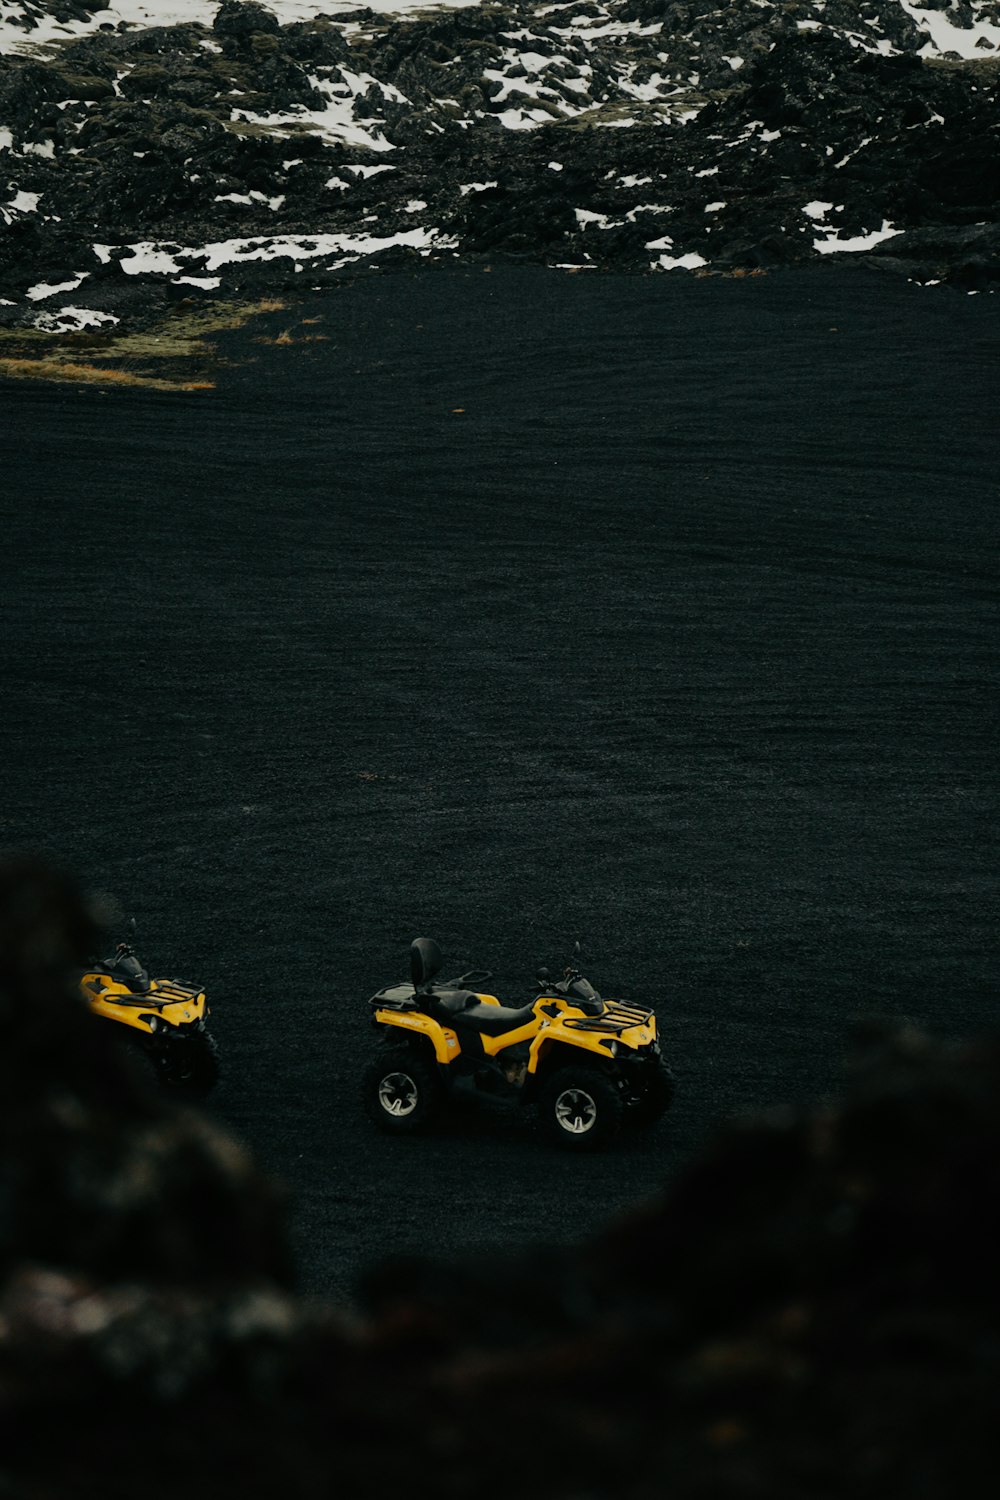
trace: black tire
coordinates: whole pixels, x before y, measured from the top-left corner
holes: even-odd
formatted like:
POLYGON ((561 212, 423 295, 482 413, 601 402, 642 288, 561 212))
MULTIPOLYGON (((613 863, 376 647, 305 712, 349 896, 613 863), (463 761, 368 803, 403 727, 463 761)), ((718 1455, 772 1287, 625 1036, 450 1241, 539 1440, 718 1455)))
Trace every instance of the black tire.
POLYGON ((624 1108, 620 1091, 614 1079, 597 1068, 572 1064, 554 1071, 542 1085, 538 1100, 543 1126, 550 1140, 567 1149, 578 1151, 597 1150, 608 1144, 617 1134, 621 1126, 624 1108))
POLYGON ((381 1129, 395 1135, 412 1135, 426 1129, 439 1115, 443 1100, 443 1088, 434 1063, 414 1048, 403 1047, 383 1050, 366 1069, 362 1081, 362 1099, 367 1116, 381 1129))
POLYGON ((125 1033, 115 1039, 118 1052, 130 1074, 139 1081, 140 1087, 159 1092, 160 1084, 159 1070, 156 1058, 142 1033, 116 1026, 116 1031, 125 1033))
POLYGON ((169 1042, 155 1052, 158 1080, 162 1089, 174 1095, 194 1100, 205 1099, 218 1083, 220 1070, 218 1046, 210 1032, 204 1031, 194 1037, 179 1041, 169 1042))
POLYGON ((649 1128, 660 1120, 672 1106, 676 1089, 676 1081, 672 1070, 659 1060, 642 1065, 642 1079, 641 1090, 626 1110, 625 1122, 630 1128, 639 1129, 649 1128))

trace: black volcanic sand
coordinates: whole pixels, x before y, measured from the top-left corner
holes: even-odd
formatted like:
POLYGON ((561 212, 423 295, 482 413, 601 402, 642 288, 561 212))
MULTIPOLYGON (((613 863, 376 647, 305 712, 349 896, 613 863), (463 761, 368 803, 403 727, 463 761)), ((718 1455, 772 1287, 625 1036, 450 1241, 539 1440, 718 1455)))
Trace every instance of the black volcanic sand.
POLYGON ((346 1299, 362 1267, 398 1251, 508 1255, 518 1244, 575 1240, 667 1179, 727 1115, 834 1092, 857 1017, 910 1018, 941 1037, 975 1036, 993 1023, 996 965, 997 388, 1000 301, 922 288, 837 266, 733 280, 432 268, 349 283, 228 339, 217 391, 189 396, 6 384, 2 843, 54 852, 136 914, 140 949, 153 970, 199 979, 209 989, 227 1071, 214 1105, 290 1188, 303 1287, 346 1299), (367 995, 403 972, 411 937, 436 935, 452 969, 490 965, 499 994, 521 1004, 537 962, 558 963, 579 936, 587 970, 605 993, 654 1003, 681 1083, 674 1116, 645 1139, 581 1161, 544 1146, 520 1114, 493 1105, 413 1144, 383 1139, 361 1117, 356 1085, 369 1044, 367 995), (288 330, 327 341, 268 347, 253 334, 288 330))

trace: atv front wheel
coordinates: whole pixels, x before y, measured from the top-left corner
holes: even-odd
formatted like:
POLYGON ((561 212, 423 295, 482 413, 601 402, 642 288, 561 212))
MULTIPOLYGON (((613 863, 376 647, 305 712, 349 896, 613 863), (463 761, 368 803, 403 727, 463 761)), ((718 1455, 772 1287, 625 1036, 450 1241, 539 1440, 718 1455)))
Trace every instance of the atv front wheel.
POLYGON ((383 1130, 399 1135, 416 1133, 427 1127, 439 1113, 442 1101, 442 1088, 433 1065, 412 1048, 400 1048, 386 1051, 367 1067, 362 1082, 362 1100, 369 1118, 383 1130))
POLYGON ((641 1089, 625 1112, 625 1124, 636 1129, 642 1129, 657 1123, 669 1109, 673 1101, 676 1087, 674 1073, 659 1059, 655 1063, 643 1063, 641 1089))
POLYGON ((550 1138, 562 1146, 575 1151, 600 1149, 616 1135, 621 1125, 624 1107, 620 1093, 613 1080, 595 1068, 571 1065, 555 1071, 541 1089, 539 1100, 543 1125, 550 1138))
POLYGON ((219 1048, 210 1032, 205 1031, 192 1038, 177 1042, 170 1042, 154 1053, 159 1085, 168 1092, 194 1100, 202 1100, 212 1091, 219 1079, 219 1048))
POLYGON ((160 1087, 159 1070, 156 1057, 141 1035, 127 1035, 117 1039, 118 1052, 129 1072, 146 1088, 158 1091, 160 1087))
POLYGON ((122 1053, 130 1070, 157 1090, 192 1100, 203 1100, 215 1086, 219 1077, 219 1049, 214 1039, 208 1031, 180 1041, 149 1038, 130 1029, 130 1034, 120 1039, 122 1053))

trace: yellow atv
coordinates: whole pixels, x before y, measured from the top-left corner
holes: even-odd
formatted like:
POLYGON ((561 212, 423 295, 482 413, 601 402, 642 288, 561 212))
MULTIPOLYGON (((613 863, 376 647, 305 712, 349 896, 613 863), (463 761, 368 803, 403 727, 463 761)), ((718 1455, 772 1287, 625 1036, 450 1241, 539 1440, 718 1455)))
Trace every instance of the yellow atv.
POLYGON ((151 979, 128 942, 119 942, 112 958, 96 962, 81 975, 81 991, 92 1012, 120 1026, 122 1041, 163 1088, 194 1099, 204 1098, 216 1084, 219 1074, 218 1048, 205 1023, 210 1012, 202 989, 176 980, 151 979))
POLYGON ((602 998, 572 962, 557 983, 544 968, 537 971, 538 995, 521 1008, 503 1007, 495 996, 466 986, 491 978, 489 972, 471 971, 443 984, 433 983, 443 960, 434 940, 417 938, 410 949, 411 982, 382 988, 371 1000, 373 1022, 382 1044, 363 1078, 363 1100, 368 1116, 381 1128, 400 1135, 416 1133, 437 1118, 450 1092, 469 1089, 516 1098, 537 1108, 551 1139, 573 1150, 598 1148, 615 1136, 622 1124, 649 1125, 658 1120, 672 1104, 675 1080, 662 1059, 652 1010, 602 998))

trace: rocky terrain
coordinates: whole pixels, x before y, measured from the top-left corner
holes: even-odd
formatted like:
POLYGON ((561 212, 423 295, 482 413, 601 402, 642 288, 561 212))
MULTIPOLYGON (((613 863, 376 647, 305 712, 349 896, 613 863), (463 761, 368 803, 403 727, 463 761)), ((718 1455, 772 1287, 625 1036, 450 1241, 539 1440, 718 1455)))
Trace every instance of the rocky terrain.
POLYGON ((737 275, 848 255, 910 278, 980 291, 1000 278, 1000 5, 991 0, 735 0, 532 0, 452 7, 316 9, 306 0, 282 0, 273 9, 240 0, 173 0, 170 4, 99 9, 96 0, 2 0, 0 17, 0 314, 6 323, 57 329, 107 326, 174 298, 320 287, 355 267, 425 258, 518 259, 547 265, 641 273, 681 270, 737 275))
POLYGON ((418 1495, 645 1496, 947 1496, 971 1487, 992 1455, 998 1327, 994 1251, 1000 1205, 1000 1054, 995 1043, 945 1049, 911 1032, 860 1036, 849 1095, 838 1107, 774 1114, 730 1128, 669 1190, 576 1251, 493 1264, 416 1260, 386 1265, 367 1279, 364 1310, 355 1318, 295 1294, 279 1192, 230 1133, 208 1119, 153 1097, 80 1005, 71 973, 92 946, 92 916, 65 875, 36 859, 8 858, 0 869, 0 1373, 6 1426, 0 1482, 10 1500, 49 1496, 201 1495, 384 1496, 388 1478, 418 1495))

